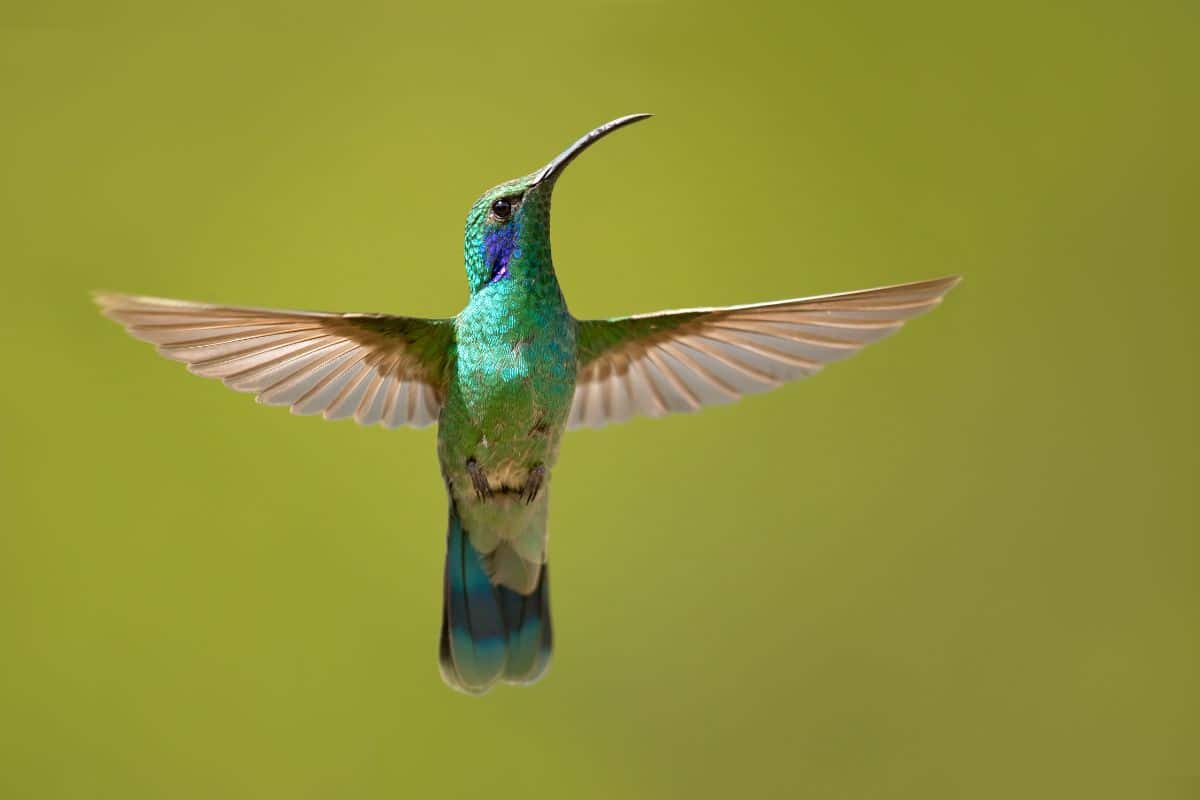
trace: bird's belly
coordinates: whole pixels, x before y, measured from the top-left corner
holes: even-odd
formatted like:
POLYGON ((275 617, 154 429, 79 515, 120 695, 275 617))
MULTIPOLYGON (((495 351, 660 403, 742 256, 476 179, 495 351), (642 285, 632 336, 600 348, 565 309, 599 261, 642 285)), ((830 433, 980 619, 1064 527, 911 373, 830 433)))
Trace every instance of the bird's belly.
POLYGON ((521 359, 509 359, 489 367, 485 366, 471 373, 469 391, 465 392, 469 412, 474 423, 486 434, 490 433, 493 440, 523 438, 535 424, 546 417, 557 417, 559 409, 570 401, 564 399, 567 389, 563 376, 556 374, 554 370, 538 364, 531 364, 521 359))
POLYGON ((517 491, 525 485, 530 469, 539 464, 552 466, 573 397, 575 381, 574 357, 551 345, 540 347, 536 339, 514 346, 506 346, 482 355, 475 353, 464 359, 460 352, 455 384, 445 405, 439 435, 444 469, 456 488, 463 485, 461 476, 471 458, 485 471, 490 486, 498 492, 517 491))

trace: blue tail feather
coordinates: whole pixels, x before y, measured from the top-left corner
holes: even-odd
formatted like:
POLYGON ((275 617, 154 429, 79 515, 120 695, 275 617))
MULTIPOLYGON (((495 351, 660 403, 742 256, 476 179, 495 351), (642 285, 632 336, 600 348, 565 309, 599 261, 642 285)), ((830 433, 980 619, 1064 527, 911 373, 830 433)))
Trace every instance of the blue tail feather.
POLYGON ((473 547, 452 504, 448 528, 442 628, 439 649, 439 660, 444 680, 453 687, 472 694, 482 694, 499 680, 512 683, 531 683, 541 676, 548 666, 552 645, 547 568, 543 565, 537 588, 528 597, 506 587, 492 585, 486 571, 482 555, 473 547))
POLYGON ((552 630, 549 606, 549 585, 548 566, 542 565, 537 589, 527 597, 504 587, 498 587, 503 617, 508 634, 508 657, 503 677, 506 683, 527 684, 537 681, 548 667, 552 649, 552 630))

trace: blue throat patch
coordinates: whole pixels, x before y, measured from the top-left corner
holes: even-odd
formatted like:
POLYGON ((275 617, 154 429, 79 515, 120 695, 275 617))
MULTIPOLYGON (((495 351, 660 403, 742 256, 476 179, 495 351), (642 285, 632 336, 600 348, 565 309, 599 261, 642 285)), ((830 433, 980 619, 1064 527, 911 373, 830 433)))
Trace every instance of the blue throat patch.
POLYGON ((490 267, 489 284, 494 283, 508 276, 508 265, 511 259, 520 255, 520 251, 517 245, 519 226, 515 224, 510 224, 490 232, 486 235, 484 243, 484 253, 485 261, 490 267))

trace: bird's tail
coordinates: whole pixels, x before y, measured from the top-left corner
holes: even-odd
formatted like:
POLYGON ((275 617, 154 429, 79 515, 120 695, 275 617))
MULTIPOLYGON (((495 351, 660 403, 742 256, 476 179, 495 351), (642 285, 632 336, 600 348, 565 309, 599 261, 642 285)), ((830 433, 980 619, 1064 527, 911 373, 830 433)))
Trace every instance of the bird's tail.
POLYGON ((485 568, 484 557, 471 543, 451 502, 447 540, 443 614, 439 653, 441 673, 445 682, 453 688, 472 694, 482 694, 498 681, 525 685, 536 681, 547 669, 552 649, 552 630, 549 606, 548 566, 543 563, 535 589, 528 595, 492 583, 485 568))

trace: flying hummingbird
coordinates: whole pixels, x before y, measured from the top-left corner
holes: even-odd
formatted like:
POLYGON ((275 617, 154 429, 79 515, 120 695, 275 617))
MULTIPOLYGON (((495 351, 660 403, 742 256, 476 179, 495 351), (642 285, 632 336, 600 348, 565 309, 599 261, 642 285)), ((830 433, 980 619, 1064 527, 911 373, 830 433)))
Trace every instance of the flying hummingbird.
POLYGON ((327 420, 353 416, 362 425, 421 427, 438 422, 437 450, 449 504, 439 658, 442 677, 453 688, 479 695, 498 682, 529 684, 547 670, 552 648, 547 551, 548 486, 564 431, 578 427, 598 427, 639 415, 654 417, 728 402, 806 376, 897 330, 905 321, 932 309, 959 280, 951 277, 846 293, 758 304, 659 312, 605 320, 577 320, 568 310, 551 259, 550 216, 552 191, 567 165, 599 139, 650 114, 621 116, 587 133, 541 169, 488 190, 471 206, 465 226, 464 255, 470 298, 455 318, 427 319, 381 314, 308 312, 214 305, 108 293, 95 295, 104 313, 194 372, 300 414, 322 413, 327 420))

